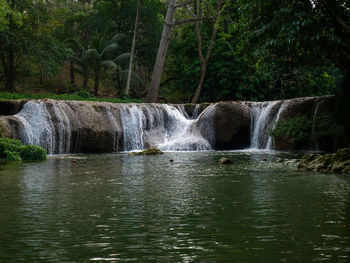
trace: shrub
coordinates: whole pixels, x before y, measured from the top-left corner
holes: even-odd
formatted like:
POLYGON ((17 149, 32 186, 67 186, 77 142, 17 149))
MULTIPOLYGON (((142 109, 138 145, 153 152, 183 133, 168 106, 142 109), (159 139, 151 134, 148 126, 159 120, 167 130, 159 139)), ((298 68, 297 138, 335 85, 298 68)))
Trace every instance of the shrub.
POLYGON ((0 159, 6 159, 6 151, 15 152, 20 153, 23 146, 23 145, 19 140, 2 137, 1 139, 0 137, 0 159))
POLYGON ((301 115, 296 117, 287 119, 283 121, 277 123, 276 127, 274 129, 271 134, 274 137, 283 137, 287 138, 289 142, 295 143, 304 141, 310 138, 312 131, 312 129, 313 121, 303 115, 301 115))
POLYGON ((47 154, 46 152, 42 147, 34 145, 27 145, 23 147, 22 146, 21 156, 23 160, 38 161, 42 161, 47 159, 47 154))
POLYGON ((18 152, 14 152, 7 150, 5 152, 5 160, 10 161, 20 161, 22 160, 19 153, 18 152))
POLYGON ((24 146, 19 140, 6 138, 0 138, 0 159, 11 161, 29 160, 32 161, 42 161, 47 159, 47 155, 45 150, 42 147, 38 146, 30 145, 24 146))

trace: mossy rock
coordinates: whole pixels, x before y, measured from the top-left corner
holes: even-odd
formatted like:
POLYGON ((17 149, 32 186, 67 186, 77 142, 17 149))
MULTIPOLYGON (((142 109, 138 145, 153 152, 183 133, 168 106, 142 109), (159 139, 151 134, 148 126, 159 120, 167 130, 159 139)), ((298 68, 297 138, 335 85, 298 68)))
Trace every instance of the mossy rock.
POLYGON ((131 156, 140 155, 156 155, 163 154, 165 153, 160 150, 156 148, 149 148, 145 150, 140 152, 134 152, 130 153, 131 156))
POLYGON ((350 148, 348 149, 341 149, 336 152, 338 153, 320 155, 322 154, 307 154, 303 156, 299 163, 298 168, 299 170, 308 171, 320 172, 333 173, 350 173, 350 148))

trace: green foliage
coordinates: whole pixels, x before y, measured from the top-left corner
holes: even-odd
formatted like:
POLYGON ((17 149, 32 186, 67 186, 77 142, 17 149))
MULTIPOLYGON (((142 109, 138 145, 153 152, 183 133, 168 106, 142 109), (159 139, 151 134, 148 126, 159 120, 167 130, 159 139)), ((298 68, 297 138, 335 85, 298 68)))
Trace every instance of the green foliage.
POLYGON ((45 150, 41 147, 36 145, 27 145, 23 147, 22 146, 21 155, 22 160, 35 161, 42 161, 47 159, 47 155, 45 150))
POLYGON ((42 147, 33 145, 28 145, 24 146, 19 140, 6 138, 0 138, 0 159, 11 161, 19 161, 23 160, 34 161, 42 161, 47 159, 47 155, 45 150, 42 147))
POLYGON ((0 137, 0 159, 6 159, 7 153, 5 152, 19 153, 21 152, 23 145, 19 140, 11 139, 2 137, 1 139, 0 137))
POLYGON ((275 137, 279 136, 287 138, 290 142, 295 143, 304 141, 310 138, 311 135, 313 122, 308 117, 304 115, 301 115, 296 117, 287 119, 278 123, 272 132, 271 135, 275 137))
POLYGON ((23 99, 44 99, 67 100, 90 101, 110 102, 113 103, 139 103, 142 101, 138 99, 130 99, 132 98, 127 99, 107 98, 101 98, 103 97, 96 98, 93 94, 92 96, 89 92, 83 91, 78 91, 77 93, 71 94, 34 94, 16 93, 0 92, 0 99, 6 100, 23 99))
POLYGON ((328 137, 338 138, 343 136, 344 132, 343 127, 336 122, 335 116, 331 113, 325 112, 316 117, 314 120, 304 115, 301 115, 278 122, 271 134, 274 137, 282 137, 286 138, 289 142, 294 143, 299 143, 307 141, 311 139, 317 141, 323 138, 328 137))
POLYGON ((3 153, 5 153, 5 160, 10 161, 21 161, 22 159, 19 152, 15 152, 7 150, 3 153))

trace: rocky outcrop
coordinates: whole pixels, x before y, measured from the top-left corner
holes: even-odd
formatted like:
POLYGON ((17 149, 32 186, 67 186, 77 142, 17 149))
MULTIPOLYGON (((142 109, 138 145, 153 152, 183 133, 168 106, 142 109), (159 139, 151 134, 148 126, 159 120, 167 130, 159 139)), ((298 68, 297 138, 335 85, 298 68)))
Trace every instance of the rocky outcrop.
POLYGON ((28 100, 0 100, 0 115, 13 115, 17 113, 22 109, 24 105, 28 100))
POLYGON ((24 144, 30 144, 41 145, 47 150, 49 154, 56 153, 85 153, 96 152, 96 153, 117 151, 122 149, 122 130, 119 109, 114 105, 109 103, 97 102, 67 101, 41 100, 27 102, 19 113, 13 116, 0 116, 0 122, 4 135, 8 137, 21 140, 24 144))
MULTIPOLYGON (((279 122, 292 118, 299 116, 306 116, 309 120, 314 120, 318 117, 327 112, 333 112, 335 108, 335 96, 323 96, 321 97, 313 97, 299 98, 288 100, 286 107, 282 110, 280 115, 279 122)), ((335 142, 334 138, 327 137, 321 138, 317 141, 311 138, 305 141, 297 142, 292 142, 288 140, 288 138, 278 136, 274 138, 275 146, 275 150, 318 150, 333 151, 335 147, 335 142)))
POLYGON ((247 148, 250 143, 250 106, 243 102, 220 102, 209 107, 199 118, 198 123, 198 127, 202 135, 210 141, 214 149, 222 150, 247 148))
MULTIPOLYGON (((285 138, 275 138, 275 144, 269 135, 277 121, 282 121, 302 114, 307 116, 312 120, 324 112, 334 109, 334 97, 303 98, 283 101, 253 102, 221 102, 213 104, 181 105, 153 104, 119 104, 102 102, 76 101, 37 100, 21 101, 0 101, 0 130, 3 135, 20 140, 25 144, 33 144, 43 146, 50 154, 73 153, 93 153, 142 150, 151 147, 156 147, 164 151, 211 150, 227 150, 247 148, 272 149, 284 150, 305 149, 315 150, 317 145, 321 146, 320 150, 325 149, 321 140, 317 141, 307 138, 307 142, 300 144, 291 143, 285 138), (260 143, 252 144, 253 140, 260 143)), ((323 141, 327 142, 326 136, 323 141)))
POLYGON ((345 149, 339 149, 336 153, 330 154, 307 154, 303 156, 298 165, 298 169, 304 171, 322 172, 333 173, 350 173, 350 147, 345 149))

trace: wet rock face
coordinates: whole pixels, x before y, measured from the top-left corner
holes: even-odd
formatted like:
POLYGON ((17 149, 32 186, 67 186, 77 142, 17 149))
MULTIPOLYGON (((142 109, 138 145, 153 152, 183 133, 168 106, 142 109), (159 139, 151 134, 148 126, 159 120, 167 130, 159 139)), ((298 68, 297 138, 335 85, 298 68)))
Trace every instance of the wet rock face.
MULTIPOLYGON (((334 111, 335 105, 335 96, 323 96, 321 97, 314 97, 298 98, 289 100, 288 104, 283 110, 280 115, 279 121, 282 121, 302 115, 307 117, 312 120, 318 117, 324 113, 334 111)), ((334 150, 334 142, 333 138, 323 138, 323 140, 317 142, 311 139, 302 143, 293 143, 282 137, 274 137, 275 145, 275 149, 278 150, 321 150, 330 151, 334 150), (316 144, 318 144, 318 149, 317 149, 316 144)))
POLYGON ((38 101, 29 101, 18 114, 11 116, 0 116, 0 124, 5 136, 21 140, 25 144, 31 144, 40 145, 46 149, 49 154, 74 153, 89 153, 93 152, 97 153, 118 151, 122 149, 122 131, 119 110, 117 106, 109 103, 93 102, 65 101, 43 100, 38 101))
POLYGON ((330 154, 323 154, 325 155, 317 154, 307 154, 303 156, 298 165, 298 169, 304 171, 322 172, 331 173, 350 173, 350 147, 345 149, 339 149, 336 153, 330 154))
POLYGON ((250 144, 250 109, 248 105, 242 102, 221 102, 211 106, 205 113, 201 115, 198 121, 198 127, 202 135, 210 141, 214 149, 222 150, 248 148, 250 144))
POLYGON ((13 115, 18 113, 23 107, 23 105, 28 101, 26 100, 11 100, 7 101, 3 100, 0 100, 0 115, 13 115))

